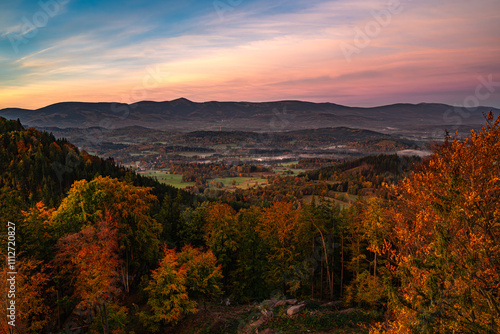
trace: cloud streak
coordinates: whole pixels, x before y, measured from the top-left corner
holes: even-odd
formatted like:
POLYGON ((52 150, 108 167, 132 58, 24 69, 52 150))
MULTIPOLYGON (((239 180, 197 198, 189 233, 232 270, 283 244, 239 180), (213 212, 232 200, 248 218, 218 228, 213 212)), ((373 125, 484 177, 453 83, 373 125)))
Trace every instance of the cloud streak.
MULTIPOLYGON (((372 38, 369 45, 347 62, 339 46, 343 43, 352 43, 356 29, 373 20, 373 12, 387 7, 387 1, 312 1, 306 4, 301 1, 244 1, 221 20, 209 2, 191 1, 188 5, 150 1, 146 7, 127 12, 125 4, 116 10, 106 1, 101 5, 69 4, 64 14, 28 45, 21 55, 13 56, 5 37, 0 39, 0 72, 9 78, 0 87, 0 107, 38 107, 65 100, 96 101, 116 101, 140 83, 148 67, 159 66, 170 74, 159 86, 147 91, 147 100, 168 100, 183 96, 197 101, 218 100, 236 100, 263 101, 289 99, 302 99, 358 106, 369 106, 400 102, 428 102, 459 103, 474 89, 478 76, 491 74, 500 82, 500 41, 497 33, 500 27, 500 5, 498 1, 482 0, 474 2, 444 0, 438 4, 427 0, 401 3, 404 10, 392 17, 391 22, 372 38)), ((497 92, 483 103, 500 107, 500 97, 497 92)), ((10 20, 4 29, 13 29, 10 20)))

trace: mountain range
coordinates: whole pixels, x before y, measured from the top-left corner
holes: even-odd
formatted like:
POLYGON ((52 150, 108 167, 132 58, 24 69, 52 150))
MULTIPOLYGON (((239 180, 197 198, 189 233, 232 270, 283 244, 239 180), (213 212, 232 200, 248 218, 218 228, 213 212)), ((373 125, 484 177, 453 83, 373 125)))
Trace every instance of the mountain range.
POLYGON ((482 106, 472 110, 434 103, 406 104, 395 104, 368 108, 344 106, 332 103, 316 103, 300 101, 254 102, 219 102, 215 101, 199 103, 183 98, 162 102, 144 101, 132 104, 112 103, 65 102, 53 104, 36 110, 14 108, 0 109, 0 116, 10 119, 19 119, 24 124, 34 127, 82 128, 97 127, 112 129, 134 126, 166 131, 227 130, 237 130, 267 132, 275 132, 332 127, 345 127, 367 129, 388 133, 422 133, 445 128, 452 132, 459 130, 467 131, 485 122, 483 114, 491 110, 496 114, 500 113, 500 109, 482 106))

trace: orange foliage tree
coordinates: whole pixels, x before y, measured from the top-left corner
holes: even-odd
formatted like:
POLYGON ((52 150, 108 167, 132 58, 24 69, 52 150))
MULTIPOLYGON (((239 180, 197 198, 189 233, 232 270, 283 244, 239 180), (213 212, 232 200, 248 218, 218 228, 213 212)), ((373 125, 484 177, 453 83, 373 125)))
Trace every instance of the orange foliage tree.
POLYGON ((391 267, 401 286, 394 294, 396 303, 391 306, 396 320, 389 326, 393 332, 431 332, 494 333, 500 331, 500 117, 495 120, 491 112, 480 132, 472 131, 470 136, 464 140, 455 139, 438 146, 435 152, 419 171, 415 172, 392 189, 394 195, 391 207, 387 212, 387 241, 384 247, 380 246, 379 250, 384 249, 391 257, 391 267))
POLYGON ((79 302, 76 308, 85 309, 93 309, 97 307, 100 311, 105 334, 109 332, 106 313, 106 304, 111 301, 119 294, 119 274, 122 262, 119 256, 119 235, 116 220, 107 212, 103 218, 99 219, 95 225, 88 226, 79 232, 62 237, 58 242, 59 250, 54 261, 61 267, 61 273, 72 277, 74 291, 73 295, 79 302))
POLYGON ((0 323, 0 333, 40 333, 49 322, 51 318, 49 309, 46 303, 44 293, 47 292, 47 285, 49 278, 45 268, 40 261, 25 257, 16 262, 16 269, 17 273, 13 281, 7 281, 13 277, 9 272, 14 271, 7 266, 7 260, 5 255, 0 252, 0 292, 0 304, 5 312, 2 316, 3 320, 0 323), (12 300, 15 301, 15 327, 8 324, 13 318, 6 317, 8 308, 12 300), (10 283, 13 282, 15 287, 11 291, 10 283))
POLYGON ((156 220, 151 217, 151 210, 156 197, 150 193, 151 188, 138 187, 112 178, 100 176, 89 182, 82 180, 74 183, 67 196, 53 215, 54 230, 59 238, 71 233, 76 233, 99 220, 107 210, 116 218, 118 231, 122 235, 119 240, 122 258, 124 259, 122 271, 122 280, 127 293, 129 289, 129 276, 135 275, 140 266, 146 263, 153 263, 157 256, 161 226, 156 220))
POLYGON ((23 213, 24 219, 21 221, 19 231, 19 240, 23 245, 23 250, 32 257, 38 260, 48 261, 52 258, 53 249, 57 241, 54 236, 53 232, 53 228, 51 220, 54 209, 48 208, 41 202, 39 202, 33 207, 23 213))
POLYGON ((186 286, 187 274, 187 268, 178 266, 177 255, 173 249, 167 249, 165 246, 164 251, 165 256, 160 260, 159 267, 153 271, 151 280, 145 290, 148 296, 148 302, 149 310, 146 312, 140 312, 139 316, 144 325, 146 325, 151 332, 158 332, 163 325, 171 324, 175 325, 181 320, 184 315, 190 314, 196 312, 196 302, 189 299, 186 286))

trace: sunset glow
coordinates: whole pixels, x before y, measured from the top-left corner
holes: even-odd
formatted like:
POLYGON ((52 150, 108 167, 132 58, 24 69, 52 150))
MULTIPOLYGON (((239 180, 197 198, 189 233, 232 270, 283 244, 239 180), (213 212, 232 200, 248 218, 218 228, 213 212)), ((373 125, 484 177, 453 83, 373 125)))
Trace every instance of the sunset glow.
POLYGON ((127 0, 121 2, 111 1, 48 0, 25 2, 1 2, 0 11, 0 107, 40 108, 61 101, 104 101, 133 102, 143 100, 165 101, 183 97, 199 102, 212 100, 235 101, 306 100, 316 102, 330 102, 354 106, 371 106, 402 102, 435 102, 462 105, 467 96, 473 95, 480 80, 490 77, 495 90, 480 101, 482 105, 500 107, 500 2, 496 0, 462 1, 365 1, 361 0, 263 1, 143 1, 127 0))

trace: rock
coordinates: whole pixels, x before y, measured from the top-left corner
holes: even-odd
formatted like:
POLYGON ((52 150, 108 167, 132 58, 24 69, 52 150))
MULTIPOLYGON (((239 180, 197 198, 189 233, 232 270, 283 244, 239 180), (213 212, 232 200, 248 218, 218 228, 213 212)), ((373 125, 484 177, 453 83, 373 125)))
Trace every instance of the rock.
POLYGON ((292 305, 296 305, 297 303, 297 299, 289 299, 285 301, 287 303, 285 304, 292 305))
POLYGON ((291 307, 287 309, 287 315, 290 316, 294 315, 302 311, 305 307, 304 303, 299 305, 291 306, 291 307))

